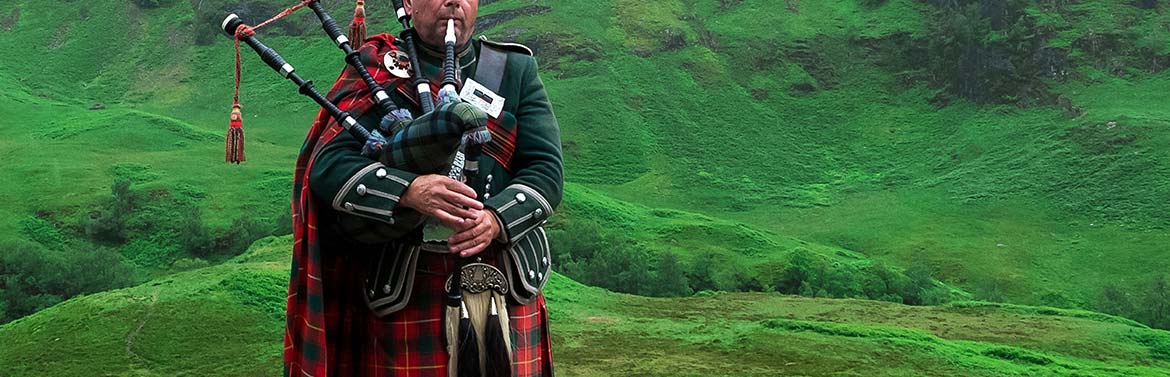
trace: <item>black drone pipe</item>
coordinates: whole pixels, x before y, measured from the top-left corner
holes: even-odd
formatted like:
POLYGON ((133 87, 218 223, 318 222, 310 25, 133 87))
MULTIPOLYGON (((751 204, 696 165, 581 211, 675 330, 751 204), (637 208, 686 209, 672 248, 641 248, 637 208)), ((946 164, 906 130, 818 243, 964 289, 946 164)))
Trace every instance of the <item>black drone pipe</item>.
POLYGON ((372 133, 368 131, 357 122, 350 114, 341 110, 322 96, 314 87, 311 81, 303 79, 296 74, 294 68, 289 64, 275 51, 262 43, 248 32, 237 36, 237 31, 246 24, 235 14, 230 14, 221 25, 226 33, 243 41, 255 51, 267 65, 298 86, 300 93, 310 98, 320 106, 358 140, 375 141, 379 147, 385 144, 385 140, 376 130, 372 133))
POLYGON ((315 0, 307 4, 321 21, 323 30, 337 45, 345 54, 345 61, 357 71, 369 89, 381 115, 389 114, 397 108, 383 87, 379 85, 369 73, 360 58, 360 52, 353 49, 351 42, 333 18, 324 10, 319 1, 315 0))
POLYGON ((414 83, 417 89, 423 114, 429 113, 434 109, 435 105, 431 96, 431 91, 430 82, 424 74, 418 59, 417 51, 411 29, 411 20, 410 15, 406 12, 402 0, 393 0, 393 4, 396 10, 397 17, 403 29, 403 36, 415 78, 414 83))

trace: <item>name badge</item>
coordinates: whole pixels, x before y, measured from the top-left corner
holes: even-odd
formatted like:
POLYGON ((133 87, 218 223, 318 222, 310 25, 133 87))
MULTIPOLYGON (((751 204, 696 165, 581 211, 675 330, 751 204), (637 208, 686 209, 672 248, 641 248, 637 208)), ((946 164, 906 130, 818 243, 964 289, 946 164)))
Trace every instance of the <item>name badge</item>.
POLYGON ((494 118, 498 118, 502 111, 505 99, 472 79, 468 78, 459 94, 460 99, 478 108, 494 118))

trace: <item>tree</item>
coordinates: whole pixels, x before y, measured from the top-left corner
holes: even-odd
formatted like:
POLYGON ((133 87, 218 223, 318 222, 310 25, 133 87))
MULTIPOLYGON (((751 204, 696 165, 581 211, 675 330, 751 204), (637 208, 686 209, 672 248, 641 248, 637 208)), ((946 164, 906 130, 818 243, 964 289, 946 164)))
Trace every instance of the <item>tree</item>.
POLYGON ((122 243, 126 241, 126 224, 129 217, 135 208, 138 198, 131 189, 131 180, 124 178, 116 178, 111 187, 111 198, 106 200, 94 211, 90 215, 83 225, 87 236, 94 240, 115 243, 122 243))
POLYGON ((651 294, 659 296, 681 296, 690 295, 692 291, 684 274, 684 270, 678 257, 675 253, 666 252, 659 256, 656 264, 656 268, 657 279, 654 280, 651 294))
POLYGON ((1153 327, 1166 329, 1170 329, 1170 279, 1165 275, 1159 275, 1149 283, 1143 306, 1146 308, 1146 323, 1153 327))
POLYGON ((811 281, 817 261, 816 256, 810 251, 802 247, 798 247, 792 251, 788 258, 787 265, 780 280, 775 283, 775 289, 781 292, 791 294, 801 294, 802 287, 807 285, 808 290, 813 290, 815 294, 815 287, 811 286, 811 281))

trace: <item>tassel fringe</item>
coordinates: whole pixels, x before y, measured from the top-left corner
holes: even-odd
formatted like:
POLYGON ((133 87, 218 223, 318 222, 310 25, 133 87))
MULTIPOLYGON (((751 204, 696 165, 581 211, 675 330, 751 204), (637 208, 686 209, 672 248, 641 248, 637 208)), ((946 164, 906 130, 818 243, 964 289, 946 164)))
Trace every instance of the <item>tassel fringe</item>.
POLYGON ((462 311, 459 323, 459 332, 457 374, 460 377, 481 377, 479 343, 475 329, 472 325, 465 302, 461 307, 462 311))
POLYGON ((364 0, 357 0, 353 19, 350 24, 348 36, 351 41, 354 48, 356 49, 363 44, 366 38, 366 28, 364 4, 364 0))
POLYGON ((242 125, 242 114, 239 104, 234 104, 231 112, 230 123, 226 136, 225 155, 225 161, 229 163, 234 163, 238 164, 246 160, 244 150, 244 135, 242 125))
POLYGON ((484 350, 485 358, 484 377, 504 377, 511 376, 511 351, 509 334, 505 333, 505 325, 508 317, 505 311, 502 317, 497 309, 498 296, 493 291, 489 315, 484 332, 484 350))
POLYGON ((444 323, 444 327, 446 338, 446 346, 449 357, 448 366, 449 376, 454 377, 457 368, 459 357, 458 346, 460 317, 461 307, 448 305, 445 309, 444 323))

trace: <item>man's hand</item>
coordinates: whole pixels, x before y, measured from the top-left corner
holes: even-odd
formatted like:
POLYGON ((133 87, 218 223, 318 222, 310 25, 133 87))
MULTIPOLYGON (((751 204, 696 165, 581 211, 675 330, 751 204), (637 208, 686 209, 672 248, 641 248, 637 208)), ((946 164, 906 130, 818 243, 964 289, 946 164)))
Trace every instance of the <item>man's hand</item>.
POLYGON ((452 253, 459 253, 461 257, 468 257, 476 254, 484 250, 500 233, 501 229, 494 214, 489 210, 477 210, 476 216, 466 219, 460 228, 454 228, 456 234, 452 235, 448 240, 448 244, 452 253))
POLYGON ((441 175, 430 174, 416 177, 401 197, 399 204, 415 210, 425 215, 436 218, 449 228, 456 230, 465 228, 464 224, 480 216, 483 208, 482 203, 475 200, 476 194, 474 190, 465 184, 441 175))

